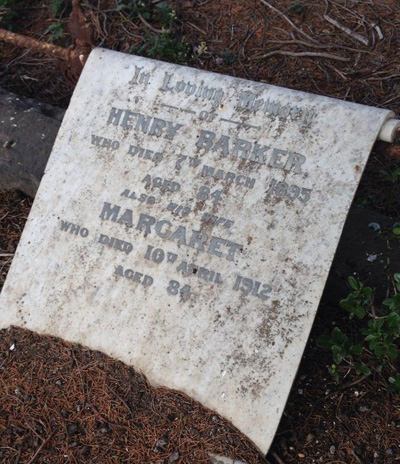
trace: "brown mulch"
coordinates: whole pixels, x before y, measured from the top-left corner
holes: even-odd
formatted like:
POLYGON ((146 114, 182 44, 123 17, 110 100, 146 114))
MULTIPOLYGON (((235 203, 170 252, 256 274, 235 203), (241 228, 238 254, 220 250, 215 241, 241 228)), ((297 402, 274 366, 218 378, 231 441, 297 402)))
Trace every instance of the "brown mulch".
MULTIPOLYGON (((49 337, 15 329, 0 331, 0 462, 5 464, 68 463, 196 464, 210 462, 206 452, 228 455, 249 463, 263 462, 256 449, 229 423, 184 395, 165 389, 154 389, 133 369, 102 354, 49 337)), ((176 37, 190 43, 191 57, 186 64, 202 69, 390 109, 400 115, 400 3, 396 0, 357 1, 353 0, 325 0, 320 2, 285 0, 267 2, 282 11, 286 18, 258 0, 170 0, 179 15, 173 32, 176 37), (323 18, 326 14, 370 41, 367 46, 341 31, 323 18), (329 58, 312 54, 330 54, 329 58)), ((275 464, 315 463, 338 464, 400 464, 400 399, 388 393, 382 378, 377 373, 361 380, 348 374, 342 387, 334 384, 326 371, 332 358, 315 347, 315 338, 327 331, 340 316, 335 308, 320 307, 315 325, 267 462, 275 464)), ((0 42, 0 85, 14 92, 62 107, 67 107, 72 91, 53 59, 0 42)), ((94 29, 96 45, 125 52, 144 44, 153 33, 142 21, 129 19, 126 12, 116 12, 116 0, 82 0, 83 9, 94 29)), ((400 149, 380 144, 371 157, 356 199, 357 203, 393 216, 400 217, 400 182, 386 177, 400 167, 400 153, 396 162, 384 156, 400 149)), ((0 289, 3 283, 32 202, 18 193, 0 192, 0 289)), ((53 16, 50 10, 52 0, 40 2, 25 1, 22 16, 13 21, 12 30, 39 39, 48 40, 48 26, 64 23, 70 11, 70 1, 59 15, 53 16)), ((64 25, 64 32, 54 43, 67 47, 73 42, 64 25)))
POLYGON ((32 204, 32 200, 17 192, 1 192, 0 201, 0 292, 3 285, 15 252, 32 204))
MULTIPOLYGON (((316 2, 297 0, 272 0, 268 3, 278 9, 280 13, 269 8, 259 0, 169 0, 169 4, 175 7, 178 17, 173 31, 177 39, 185 40, 191 46, 191 55, 186 64, 199 68, 342 99, 391 109, 399 114, 400 104, 399 82, 400 42, 400 6, 397 0, 358 1, 354 0, 327 0, 316 2), (345 33, 327 21, 323 16, 328 16, 369 41, 367 45, 345 33), (281 54, 287 52, 304 55, 290 56, 281 54), (315 53, 330 55, 323 58, 315 53)), ((67 106, 71 93, 54 61, 41 55, 29 53, 11 45, 0 44, 0 84, 18 93, 58 105, 67 106)), ((95 32, 95 45, 128 53, 132 46, 141 47, 154 33, 139 20, 130 20, 126 11, 116 11, 117 0, 82 0, 81 4, 95 32)), ((67 32, 65 21, 70 9, 70 1, 65 2, 64 14, 52 15, 50 9, 51 2, 24 2, 23 15, 12 23, 13 31, 38 39, 49 40, 48 26, 62 24, 65 32, 54 43, 65 46, 71 45, 71 38, 67 32)), ((133 1, 120 1, 128 5, 133 1)))
POLYGON ((224 419, 183 394, 162 388, 152 388, 144 377, 129 367, 103 354, 69 344, 53 337, 41 336, 22 329, 0 330, 0 379, 1 383, 0 422, 0 462, 5 463, 32 463, 36 456, 38 462, 55 464, 69 462, 131 464, 156 463, 210 463, 207 452, 232 456, 249 464, 261 463, 262 459, 252 444, 224 419))

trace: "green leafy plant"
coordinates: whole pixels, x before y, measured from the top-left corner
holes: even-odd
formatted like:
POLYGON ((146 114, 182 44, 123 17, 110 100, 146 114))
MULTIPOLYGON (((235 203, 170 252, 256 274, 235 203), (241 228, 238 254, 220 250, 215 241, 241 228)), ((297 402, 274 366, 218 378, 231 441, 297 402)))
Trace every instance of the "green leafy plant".
POLYGON ((131 47, 130 52, 136 54, 154 58, 161 59, 177 63, 183 63, 187 61, 190 55, 189 50, 189 45, 183 40, 176 39, 167 33, 163 33, 148 38, 143 45, 131 47))
POLYGON ((45 35, 47 36, 47 41, 52 42, 56 41, 61 38, 64 32, 65 27, 67 20, 65 16, 69 16, 70 8, 67 4, 66 0, 51 0, 50 5, 51 13, 53 17, 55 22, 48 27, 45 31, 45 35))
POLYGON ((301 1, 295 0, 291 5, 289 8, 289 11, 295 14, 300 15, 304 13, 305 9, 305 5, 301 1))
MULTIPOLYGON (((356 318, 355 333, 352 337, 342 331, 339 327, 335 327, 330 334, 317 338, 317 345, 322 349, 331 351, 334 363, 328 369, 334 380, 339 383, 341 372, 353 370, 356 375, 369 375, 373 372, 386 373, 388 384, 388 390, 395 393, 400 393, 400 373, 393 361, 399 358, 400 354, 399 342, 400 338, 400 273, 396 273, 392 279, 393 288, 391 296, 382 302, 380 306, 376 307, 374 301, 374 290, 353 277, 349 277, 348 281, 351 291, 347 297, 340 302, 340 306, 347 311, 350 320, 356 318)), ((400 227, 394 227, 391 231, 392 237, 400 236, 400 227)))
POLYGON ((53 42, 61 37, 64 32, 64 22, 60 22, 53 24, 48 27, 45 32, 45 34, 48 34, 47 41, 49 42, 53 42))
POLYGON ((233 53, 232 51, 228 50, 227 50, 222 53, 222 55, 223 63, 227 65, 231 65, 235 63, 237 61, 238 57, 238 53, 233 53))
POLYGON ((340 302, 340 306, 344 309, 348 311, 351 320, 355 315, 359 319, 364 319, 366 312, 366 307, 373 303, 372 296, 373 296, 373 292, 372 288, 368 287, 364 287, 364 285, 356 280, 354 277, 349 277, 348 281, 350 286, 353 291, 345 299, 340 302))
POLYGON ((57 15, 60 14, 65 7, 65 0, 52 0, 51 3, 51 11, 53 15, 57 15))
POLYGON ((153 34, 147 36, 141 45, 135 45, 131 47, 130 52, 136 54, 178 63, 185 63, 189 58, 190 54, 189 52, 190 48, 184 39, 179 39, 174 32, 173 28, 176 17, 176 12, 170 4, 166 2, 155 2, 140 0, 117 0, 117 6, 116 11, 120 11, 125 13, 131 21, 141 21, 153 34))
POLYGON ((393 171, 394 172, 389 172, 385 170, 382 170, 378 172, 383 176, 384 180, 389 182, 393 184, 397 183, 400 179, 400 168, 398 168, 393 171))
POLYGON ((388 381, 389 381, 388 389, 390 392, 399 393, 400 393, 400 375, 395 376, 397 377, 389 377, 388 381))
POLYGON ((130 20, 135 20, 141 17, 147 21, 160 23, 162 27, 167 30, 171 28, 176 16, 175 10, 166 2, 153 3, 149 1, 118 0, 117 3, 116 11, 122 11, 126 13, 130 20))
POLYGON ((19 17, 21 13, 21 7, 23 6, 24 0, 0 0, 0 23, 1 27, 7 28, 11 30, 13 21, 19 17))

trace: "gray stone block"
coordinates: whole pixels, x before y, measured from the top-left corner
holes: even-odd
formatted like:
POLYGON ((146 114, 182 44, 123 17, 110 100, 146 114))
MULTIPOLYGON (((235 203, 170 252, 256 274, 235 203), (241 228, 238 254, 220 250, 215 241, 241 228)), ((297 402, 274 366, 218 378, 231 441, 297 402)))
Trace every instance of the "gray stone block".
POLYGON ((65 111, 30 99, 19 97, 0 88, 0 189, 7 190, 19 190, 34 198, 40 182, 65 111))

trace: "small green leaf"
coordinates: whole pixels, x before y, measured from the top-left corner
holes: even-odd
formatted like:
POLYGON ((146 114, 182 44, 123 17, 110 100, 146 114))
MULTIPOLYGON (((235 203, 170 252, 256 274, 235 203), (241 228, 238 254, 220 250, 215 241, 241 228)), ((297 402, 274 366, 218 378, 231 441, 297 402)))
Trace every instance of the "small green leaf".
POLYGON ((321 336, 317 338, 316 342, 318 347, 325 350, 330 350, 332 345, 332 342, 331 337, 327 336, 321 336))
POLYGON ((350 349, 350 353, 355 356, 357 356, 361 354, 363 349, 362 347, 363 346, 359 344, 357 345, 353 345, 350 349))
POLYGON ((384 319, 379 319, 379 320, 375 322, 375 325, 374 323, 377 332, 380 333, 382 328, 384 324, 384 319))
POLYGON ((365 311, 364 307, 360 306, 361 307, 356 308, 355 313, 358 319, 363 319, 365 315, 366 312, 365 311))
POLYGON ((340 347, 336 346, 333 346, 332 348, 333 356, 333 360, 334 360, 336 364, 340 364, 343 361, 344 357, 340 347))
POLYGON ((400 324, 400 315, 394 311, 387 316, 387 323, 390 328, 394 328, 399 326, 400 324))
POLYGON ((357 281, 354 277, 350 276, 348 279, 348 282, 350 286, 353 290, 358 290, 360 287, 359 283, 357 281))
POLYGON ((371 374, 371 370, 368 366, 364 365, 362 367, 362 373, 365 375, 369 375, 371 374))
POLYGON ((396 227, 398 228, 394 228, 393 231, 393 233, 396 235, 400 235, 400 228, 396 227))
POLYGON ((374 337, 369 344, 369 349, 371 350, 375 350, 375 349, 379 342, 377 341, 379 340, 374 337))
POLYGON ((353 311, 354 307, 354 301, 353 301, 348 298, 347 298, 340 301, 340 306, 344 309, 348 311, 353 311))
POLYGON ((382 304, 385 306, 392 307, 392 306, 394 302, 393 298, 389 298, 385 300, 384 300, 382 304))
POLYGON ((363 374, 364 375, 370 375, 371 373, 371 371, 369 367, 367 366, 362 362, 356 362, 354 366, 356 371, 357 375, 363 374))
POLYGON ((396 346, 396 345, 393 344, 389 346, 386 351, 387 356, 391 359, 395 359, 397 358, 399 353, 398 354, 398 350, 396 346))
POLYGON ((51 11, 53 15, 55 15, 59 13, 63 6, 64 0, 52 0, 51 7, 51 11))
POLYGON ((377 343, 374 349, 374 351, 375 355, 379 357, 383 356, 385 352, 385 348, 383 344, 381 343, 377 343))
POLYGON ((156 7, 159 9, 165 9, 170 10, 171 8, 171 7, 168 3, 164 2, 161 2, 156 5, 156 7))
POLYGON ((331 375, 333 378, 335 382, 339 382, 339 376, 337 372, 337 367, 334 363, 328 370, 331 375))
POLYGON ((343 342, 347 340, 347 336, 342 332, 340 328, 336 327, 335 327, 332 332, 332 341, 336 343, 342 344, 343 342))
POLYGON ((363 290, 363 295, 368 298, 370 298, 372 296, 373 292, 372 288, 370 287, 365 287, 363 290))

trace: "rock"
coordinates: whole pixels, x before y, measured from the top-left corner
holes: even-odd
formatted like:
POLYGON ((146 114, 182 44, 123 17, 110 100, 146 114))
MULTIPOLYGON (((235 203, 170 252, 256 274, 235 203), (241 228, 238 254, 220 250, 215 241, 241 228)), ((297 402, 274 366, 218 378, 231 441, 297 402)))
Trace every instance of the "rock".
POLYGON ((0 88, 0 189, 7 190, 19 190, 29 196, 34 197, 44 172, 45 167, 65 111, 30 99, 19 97, 0 88))
POLYGON ((168 464, 170 464, 178 460, 179 458, 179 454, 176 450, 169 458, 168 462, 170 463, 168 464))
POLYGON ((69 436, 75 435, 78 431, 78 425, 75 423, 69 423, 67 426, 67 432, 69 436))
POLYGON ((242 461, 236 460, 235 460, 231 458, 223 456, 220 456, 212 453, 208 453, 212 463, 215 464, 247 464, 242 461))

